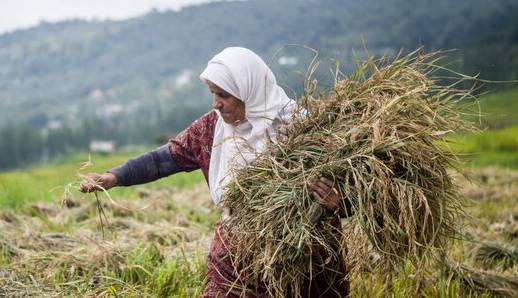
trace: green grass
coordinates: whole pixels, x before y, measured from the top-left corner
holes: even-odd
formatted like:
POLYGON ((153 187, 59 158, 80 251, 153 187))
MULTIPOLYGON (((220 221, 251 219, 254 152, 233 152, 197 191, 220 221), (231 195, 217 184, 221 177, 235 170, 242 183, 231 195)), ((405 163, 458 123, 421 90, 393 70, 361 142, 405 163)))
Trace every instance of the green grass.
POLYGON ((469 110, 469 113, 476 114, 481 113, 480 117, 475 115, 467 115, 466 118, 485 130, 483 132, 456 136, 452 138, 452 148, 457 152, 461 153, 468 166, 479 167, 495 166, 500 167, 518 169, 518 88, 483 95, 480 99, 478 104, 466 103, 462 105, 464 110, 469 110))
POLYGON ((481 117, 475 116, 468 117, 468 119, 480 124, 480 126, 484 128, 499 129, 506 127, 518 125, 518 88, 508 90, 487 94, 480 97, 479 106, 469 109, 477 113, 480 107, 481 117))
POLYGON ((476 167, 496 166, 498 167, 518 169, 518 126, 514 126, 498 130, 487 130, 480 133, 476 133, 465 135, 460 135, 453 138, 451 145, 454 150, 462 155, 468 165, 476 167))
MULTIPOLYGON (((0 173, 0 207, 20 208, 31 202, 52 201, 60 197, 69 183, 77 183, 79 180, 78 176, 79 170, 84 162, 90 158, 86 152, 81 154, 76 154, 66 159, 61 160, 51 164, 35 166, 30 168, 0 173)), ((138 156, 142 152, 126 152, 117 154, 103 155, 97 154, 91 156, 91 161, 93 165, 79 172, 85 174, 89 172, 103 172, 120 164, 126 160, 133 157, 138 156)), ((203 176, 200 171, 196 171, 189 173, 179 173, 163 179, 148 184, 144 187, 154 187, 162 185, 181 187, 189 187, 203 181, 203 176)), ((110 191, 111 196, 116 199, 118 197, 124 197, 133 198, 137 196, 136 187, 117 187, 110 191)))

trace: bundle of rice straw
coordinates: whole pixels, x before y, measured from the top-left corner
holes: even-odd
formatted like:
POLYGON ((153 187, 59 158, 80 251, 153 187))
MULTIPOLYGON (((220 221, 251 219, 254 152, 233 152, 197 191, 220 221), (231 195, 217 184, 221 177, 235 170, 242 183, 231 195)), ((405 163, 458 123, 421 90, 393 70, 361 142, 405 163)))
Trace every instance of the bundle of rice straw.
POLYGON ((475 260, 480 263, 486 267, 491 268, 498 266, 505 270, 512 267, 518 265, 518 247, 516 246, 503 244, 495 242, 489 242, 485 243, 482 243, 476 248, 475 253, 475 260))
POLYGON ((446 258, 442 263, 446 272, 452 276, 452 277, 459 278, 462 283, 473 290, 481 293, 488 292, 497 297, 518 297, 518 278, 515 276, 506 276, 495 272, 480 270, 470 267, 446 258))
POLYGON ((331 93, 317 97, 314 93, 315 85, 300 99, 307 113, 297 113, 292 122, 283 132, 283 136, 271 142, 267 150, 256 160, 243 169, 236 169, 235 178, 228 186, 225 205, 232 208, 232 217, 225 223, 232 236, 233 259, 242 276, 251 282, 262 282, 273 297, 300 296, 302 288, 318 269, 344 259, 346 250, 348 266, 357 267, 373 253, 379 255, 382 266, 390 272, 405 260, 422 260, 428 252, 441 252, 451 237, 457 235, 457 215, 461 214, 459 199, 447 169, 456 164, 454 155, 437 144, 448 134, 470 126, 461 119, 456 103, 471 93, 456 89, 455 85, 441 86, 430 76, 437 68, 438 53, 422 54, 416 52, 389 60, 387 58, 358 62, 356 73, 336 81, 331 93), (334 223, 337 216, 318 204, 312 194, 312 184, 322 175, 334 179, 336 188, 342 197, 343 210, 349 209, 353 214, 337 228, 334 223))

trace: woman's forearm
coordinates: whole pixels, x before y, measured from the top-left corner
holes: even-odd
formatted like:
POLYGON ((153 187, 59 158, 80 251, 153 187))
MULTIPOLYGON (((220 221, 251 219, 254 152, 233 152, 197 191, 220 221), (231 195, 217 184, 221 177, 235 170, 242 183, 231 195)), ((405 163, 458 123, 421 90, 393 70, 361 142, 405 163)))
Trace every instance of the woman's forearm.
POLYGON ((127 161, 121 165, 108 171, 117 177, 117 186, 127 186, 146 183, 165 177, 183 170, 173 158, 168 145, 166 144, 154 150, 144 154, 136 158, 127 161))

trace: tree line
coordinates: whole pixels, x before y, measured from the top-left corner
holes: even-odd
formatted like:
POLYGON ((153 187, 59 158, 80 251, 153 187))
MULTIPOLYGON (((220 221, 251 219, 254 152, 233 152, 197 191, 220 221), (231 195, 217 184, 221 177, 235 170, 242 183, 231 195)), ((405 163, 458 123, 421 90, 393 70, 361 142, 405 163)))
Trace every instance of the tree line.
MULTIPOLYGON (((280 47, 290 44, 307 46, 318 50, 321 58, 340 60, 347 71, 354 69, 352 49, 362 54, 364 44, 372 55, 396 54, 401 49, 409 51, 421 46, 426 51, 454 48, 458 50, 449 54, 449 66, 457 71, 491 80, 505 80, 518 79, 518 27, 518 0, 489 1, 485 0, 437 1, 377 0, 354 1, 350 0, 251 0, 215 2, 178 11, 152 12, 144 16, 122 21, 103 21, 91 22, 76 20, 54 23, 43 23, 34 28, 0 35, 0 130, 2 134, 0 150, 1 169, 11 168, 76 150, 85 150, 92 138, 110 138, 122 145, 149 142, 158 135, 175 133, 209 108, 208 95, 196 77, 210 57, 226 46, 240 45, 251 48, 272 64, 274 71, 293 98, 302 92, 301 86, 313 53, 303 47, 286 47, 277 54, 280 47), (298 58, 297 66, 278 65, 278 56, 290 56, 298 58), (176 80, 184 70, 190 70, 192 82, 178 87, 176 80), (65 127, 47 130, 50 121, 61 121, 65 127), (110 114, 104 113, 114 106, 122 110, 110 114), (34 144, 22 147, 23 142, 34 144)), ((330 64, 322 68, 321 73, 328 73, 330 64)))

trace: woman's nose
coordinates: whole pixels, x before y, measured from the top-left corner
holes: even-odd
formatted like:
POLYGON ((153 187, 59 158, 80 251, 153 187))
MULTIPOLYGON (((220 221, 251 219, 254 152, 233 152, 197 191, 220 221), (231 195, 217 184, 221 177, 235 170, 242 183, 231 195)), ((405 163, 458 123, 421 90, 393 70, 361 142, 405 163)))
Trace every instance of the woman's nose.
POLYGON ((217 97, 218 96, 214 96, 213 99, 213 107, 214 109, 218 109, 222 108, 223 104, 222 103, 217 97))

